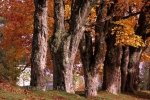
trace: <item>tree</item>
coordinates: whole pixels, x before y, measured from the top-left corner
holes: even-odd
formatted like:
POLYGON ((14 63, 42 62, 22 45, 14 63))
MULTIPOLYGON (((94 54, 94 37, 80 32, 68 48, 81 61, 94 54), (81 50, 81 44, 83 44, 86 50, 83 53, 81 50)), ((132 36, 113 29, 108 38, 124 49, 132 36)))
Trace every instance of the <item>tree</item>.
POLYGON ((4 23, 0 30, 1 30, 2 34, 2 39, 0 43, 0 47, 1 47, 0 51, 2 54, 1 58, 2 58, 1 68, 2 76, 5 76, 6 79, 13 82, 17 81, 17 77, 19 74, 20 70, 18 69, 18 65, 23 63, 21 63, 24 58, 25 62, 24 64, 29 61, 30 53, 30 45, 31 41, 32 23, 33 3, 32 0, 26 0, 25 2, 13 0, 2 0, 4 1, 0 1, 0 6, 1 4, 0 11, 0 15, 3 19, 3 23, 4 23))
POLYGON ((149 69, 149 77, 148 82, 148 86, 147 86, 150 91, 150 67, 149 69))
POLYGON ((61 46, 61 44, 64 32, 65 32, 64 19, 64 4, 63 0, 55 0, 54 3, 54 15, 55 19, 54 17, 55 23, 54 21, 55 27, 54 26, 55 35, 54 33, 53 38, 55 38, 55 40, 50 40, 51 43, 52 42, 56 42, 51 44, 50 42, 50 44, 50 46, 52 50, 51 51, 53 52, 52 56, 54 65, 52 66, 54 66, 53 69, 53 88, 57 90, 64 90, 65 88, 63 81, 64 82, 63 72, 62 72, 63 70, 62 59, 60 59, 60 56, 62 52, 61 50, 64 49, 61 46), (54 48, 53 46, 54 44, 54 48))
MULTIPOLYGON (((120 16, 121 20, 114 22, 118 25, 114 28, 112 28, 112 32, 116 34, 115 45, 119 45, 124 46, 123 49, 123 56, 121 61, 122 81, 122 85, 121 83, 122 89, 122 91, 128 91, 133 92, 138 89, 139 78, 139 65, 140 57, 142 52, 142 48, 146 45, 145 44, 144 42, 149 35, 148 34, 144 34, 145 30, 149 30, 148 29, 147 25, 148 21, 141 20, 144 18, 146 19, 149 17, 144 17, 145 15, 142 17, 141 18, 141 14, 143 15, 143 11, 141 10, 142 12, 140 12, 139 25, 138 29, 137 27, 136 29, 137 19, 138 19, 136 16, 137 15, 136 12, 138 7, 134 7, 136 6, 134 5, 138 3, 131 3, 135 4, 131 6, 129 6, 129 17, 121 17, 120 16), (126 47, 129 45, 131 47, 126 47), (131 11, 131 16, 130 13, 131 11), (133 14, 134 13, 135 13, 135 15, 133 14), (134 18, 133 16, 132 15, 134 15, 134 18), (128 19, 123 19, 126 18, 128 19)), ((147 1, 143 7, 144 8, 139 8, 141 9, 145 8, 149 8, 145 6, 149 4, 148 3, 147 1)), ((112 61, 111 60, 106 63, 107 64, 112 61)), ((116 14, 115 17, 117 17, 116 14)), ((110 41, 109 39, 108 43, 110 41)), ((110 57, 111 56, 107 57, 110 58, 110 57)), ((113 58, 112 58, 113 60, 115 59, 113 58)), ((118 75, 119 77, 121 76, 119 75, 118 75)), ((110 50, 109 48, 109 50, 108 53, 110 50)), ((107 70, 106 73, 108 72, 107 70)), ((135 2, 137 2, 136 0, 135 2)), ((147 12, 148 10, 145 12, 147 12)), ((148 16, 147 14, 146 16, 148 16)), ((107 47, 109 47, 108 45, 107 47)), ((105 70, 105 67, 104 68, 105 70)))
POLYGON ((98 9, 97 14, 98 12, 97 16, 95 30, 95 40, 93 43, 93 38, 90 31, 85 31, 85 33, 81 42, 80 49, 80 51, 82 62, 84 69, 85 89, 85 93, 87 97, 96 96, 97 96, 98 87, 99 83, 99 68, 103 66, 104 58, 105 60, 106 46, 105 39, 107 27, 107 22, 102 22, 102 18, 103 20, 106 16, 107 10, 107 5, 106 1, 102 1, 101 3, 100 1, 100 6, 96 9, 98 9))
POLYGON ((46 67, 46 62, 47 46, 48 33, 47 20, 47 0, 34 0, 35 9, 34 16, 34 31, 33 36, 32 47, 31 64, 31 81, 30 85, 34 87, 38 87, 40 89, 45 90, 46 88, 45 84, 46 80, 44 70, 46 67))
POLYGON ((121 92, 124 92, 125 90, 126 83, 127 79, 128 68, 129 60, 129 47, 123 47, 122 50, 123 48, 123 52, 121 62, 121 92))
MULTIPOLYGON (((120 68, 121 64, 122 52, 122 46, 120 45, 115 45, 116 41, 115 36, 113 33, 111 36, 111 31, 109 30, 108 34, 106 39, 107 49, 104 65, 104 70, 103 85, 103 89, 111 93, 116 94, 120 92, 121 88, 121 73, 120 68)), ((121 1, 117 0, 112 1, 114 2, 110 7, 108 11, 110 14, 114 13, 115 17, 112 17, 112 20, 115 21, 119 20, 124 16, 125 8, 126 8, 125 5, 122 5, 126 2, 123 0, 121 1)), ((112 25, 110 22, 109 27, 112 27, 112 25)))
MULTIPOLYGON (((127 81, 126 86, 127 91, 134 92, 137 90, 138 90, 139 78, 139 62, 141 57, 142 51, 146 48, 141 48, 142 47, 138 48, 131 48, 130 51, 130 59, 128 67, 128 77, 127 81)), ((139 16, 138 22, 138 26, 136 32, 137 34, 141 36, 144 41, 146 41, 149 36, 150 30, 149 32, 149 27, 148 27, 150 23, 149 18, 150 8, 149 10, 150 3, 149 1, 145 1, 144 4, 144 5, 141 9, 140 18, 139 16)))
MULTIPOLYGON (((132 13, 123 17, 127 9, 123 6, 127 6, 126 5, 122 5, 122 3, 126 4, 126 3, 119 1, 118 0, 118 4, 114 5, 114 9, 115 11, 113 19, 117 20, 119 20, 114 23, 112 23, 118 25, 113 28, 112 29, 112 35, 108 34, 108 38, 106 40, 108 44, 107 45, 107 49, 106 57, 104 65, 104 77, 103 88, 108 91, 110 92, 114 91, 114 93, 117 88, 118 90, 116 91, 120 91, 120 79, 121 81, 120 72, 120 68, 119 68, 121 65, 122 77, 122 89, 124 92, 124 89, 130 89, 126 91, 137 89, 138 85, 138 78, 139 70, 138 66, 142 48, 143 46, 144 48, 145 44, 143 41, 145 41, 144 37, 150 36, 148 34, 146 35, 144 34, 142 35, 138 33, 143 32, 146 30, 141 30, 142 29, 140 25, 144 26, 143 25, 143 24, 139 24, 139 26, 136 30, 137 17, 132 17, 135 16, 138 14, 136 9, 141 9, 141 5, 139 2, 135 1, 136 2, 131 1, 133 5, 131 6, 129 6, 129 12, 131 11, 132 13), (111 69, 114 63, 114 66, 118 66, 117 68, 115 67, 112 69, 110 71, 110 67, 111 65, 111 69), (119 46, 123 46, 123 55, 121 54, 122 52, 122 48, 118 48, 119 46), (140 5, 140 7, 135 7, 135 5, 140 5), (118 68, 117 72, 116 70, 112 71, 113 69, 117 69, 118 68), (126 87, 127 85, 129 86, 130 84, 130 87, 126 87), (123 9, 119 11, 118 10, 118 9, 123 9), (132 47, 127 47, 128 45, 132 47), (111 79, 112 81, 108 81, 111 79), (124 58, 120 57, 123 56, 124 58), (121 7, 119 6, 120 4, 121 6, 121 7), (119 7, 119 8, 117 7, 118 5, 119 7), (139 30, 140 29, 140 31, 136 31, 139 30), (123 58, 122 59, 122 60, 119 59, 123 58), (111 78, 113 77, 115 77, 115 78, 111 78), (109 85, 106 84, 109 83, 109 85), (105 71, 106 70, 107 68, 107 71, 105 71), (115 33, 115 37, 114 35, 115 33), (115 54, 116 52, 116 56, 115 54), (108 70, 109 68, 109 72, 108 70), (118 84, 117 82, 118 80, 118 84)), ((117 3, 117 0, 115 0, 114 4, 117 3)), ((146 27, 148 25, 145 25, 145 26, 146 27)), ((142 12, 139 13, 142 14, 142 12)), ((139 18, 140 21, 141 18, 139 18)), ((128 6, 128 1, 127 3, 128 6)), ((145 22, 146 23, 147 23, 147 21, 145 22)), ((143 23, 143 22, 141 19, 142 22, 143 23)))
POLYGON ((74 93, 73 84, 73 75, 72 70, 73 72, 73 66, 81 38, 84 33, 86 20, 93 4, 96 0, 72 0, 71 13, 70 22, 69 27, 70 27, 68 32, 65 31, 64 26, 64 4, 63 0, 56 0, 54 1, 55 17, 55 32, 53 36, 50 40, 50 43, 52 54, 54 66, 54 89, 60 90, 64 90, 69 93, 74 93))

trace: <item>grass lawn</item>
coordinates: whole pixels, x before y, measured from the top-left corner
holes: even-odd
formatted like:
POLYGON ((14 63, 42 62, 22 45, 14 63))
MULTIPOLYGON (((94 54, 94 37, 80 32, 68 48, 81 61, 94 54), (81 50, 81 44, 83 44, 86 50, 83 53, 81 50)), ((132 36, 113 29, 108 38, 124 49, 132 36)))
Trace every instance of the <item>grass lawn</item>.
POLYGON ((133 95, 134 94, 123 94, 115 95, 102 91, 99 92, 97 97, 93 98, 86 99, 83 95, 83 92, 77 92, 77 94, 69 94, 64 92, 54 91, 46 91, 48 92, 38 91, 37 90, 31 91, 27 90, 12 86, 8 84, 1 84, 0 82, 0 100, 150 100, 150 91, 145 91, 137 92, 137 93, 133 95))

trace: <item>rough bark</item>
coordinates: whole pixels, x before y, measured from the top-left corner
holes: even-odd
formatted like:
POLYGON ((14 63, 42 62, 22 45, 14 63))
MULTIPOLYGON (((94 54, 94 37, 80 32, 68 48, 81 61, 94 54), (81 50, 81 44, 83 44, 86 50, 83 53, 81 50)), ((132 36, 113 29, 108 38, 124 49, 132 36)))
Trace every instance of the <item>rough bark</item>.
POLYGON ((104 78, 105 78, 104 82, 105 80, 104 84, 105 83, 103 87, 103 89, 109 92, 114 94, 118 94, 120 92, 121 88, 121 73, 120 69, 121 63, 122 51, 122 47, 120 46, 116 46, 114 45, 115 41, 115 38, 111 36, 111 38, 110 36, 107 40, 107 49, 105 61, 104 65, 105 73, 104 78))
POLYGON ((93 75, 90 74, 92 73, 88 73, 87 77, 85 77, 85 83, 86 81, 85 88, 86 86, 85 93, 86 97, 92 97, 97 96, 98 87, 99 81, 99 74, 98 73, 93 75))
POLYGON ((125 88, 127 81, 128 68, 129 60, 129 47, 123 47, 123 51, 121 63, 121 91, 124 92, 125 90, 125 88))
POLYGON ((130 54, 129 61, 128 70, 127 81, 125 82, 127 82, 125 87, 125 91, 129 92, 133 92, 133 93, 138 89, 139 77, 139 62, 142 51, 142 50, 143 49, 139 48, 130 47, 130 54))
MULTIPOLYGON (((103 51, 100 51, 104 53, 100 55, 101 54, 97 54, 94 55, 93 48, 92 38, 90 34, 91 33, 86 33, 84 39, 82 41, 80 46, 82 47, 80 47, 81 59, 83 64, 84 70, 85 88, 85 93, 86 97, 98 96, 97 95, 99 80, 99 67, 100 67, 102 63, 97 63, 99 62, 103 62, 101 61, 105 59, 104 58, 102 59, 103 58, 99 59, 99 58, 97 59, 96 60, 94 56, 101 57, 106 57, 104 56, 105 54, 105 50, 104 52, 105 48, 104 47, 100 47, 103 48, 103 51)), ((97 45, 98 47, 101 45, 97 45)))
POLYGON ((97 95, 99 80, 99 70, 100 66, 103 66, 103 64, 105 57, 106 50, 105 35, 106 37, 104 28, 106 25, 107 27, 106 22, 101 22, 101 19, 105 17, 107 12, 107 7, 105 2, 101 2, 101 6, 98 8, 98 12, 99 12, 97 17, 95 29, 96 34, 95 41, 95 46, 92 42, 92 37, 90 32, 85 32, 85 36, 83 38, 80 46, 80 50, 81 58, 83 65, 84 69, 85 87, 85 93, 86 97, 98 96, 97 95))
POLYGON ((150 89, 150 69, 149 67, 149 71, 148 82, 148 87, 147 85, 149 91, 150 89))
POLYGON ((75 4, 72 4, 72 11, 70 21, 70 26, 69 33, 66 33, 62 27, 64 27, 64 7, 63 0, 55 0, 55 4, 54 2, 55 8, 55 32, 52 38, 50 43, 53 57, 54 59, 54 70, 55 70, 54 74, 56 73, 57 74, 62 76, 60 76, 54 75, 54 79, 55 84, 54 88, 60 90, 64 90, 69 93, 74 93, 73 82, 73 66, 77 51, 80 41, 84 32, 85 28, 84 26, 91 7, 95 0, 90 0, 92 1, 86 0, 77 0, 73 2, 75 4))
MULTIPOLYGON (((103 73, 104 71, 103 76, 103 82, 102 89, 114 94, 118 94, 121 90, 121 67, 122 51, 122 47, 120 46, 116 46, 115 43, 116 39, 115 41, 115 35, 112 35, 110 34, 111 32, 109 28, 109 32, 106 40, 107 46, 107 50, 104 64, 103 73)), ((108 16, 113 14, 117 15, 110 20, 114 20, 113 21, 119 20, 124 16, 126 5, 123 5, 121 1, 117 0, 113 0, 114 3, 109 6, 108 9, 108 16)), ((109 22, 109 24, 110 29, 112 25, 109 22)))
POLYGON ((53 66, 53 89, 56 90, 65 90, 64 78, 63 71, 64 71, 63 64, 62 59, 63 61, 63 56, 61 56, 63 52, 62 41, 65 35, 64 20, 64 4, 63 0, 55 0, 54 3, 54 16, 55 24, 54 22, 55 26, 54 25, 55 29, 54 32, 56 33, 53 35, 52 40, 49 41, 53 43, 51 45, 50 43, 52 54, 54 68, 53 66))
MULTIPOLYGON (((126 91, 130 92, 134 92, 133 93, 138 90, 139 78, 139 62, 141 54, 144 49, 145 48, 136 48, 130 47, 130 55, 128 69, 128 73, 126 87, 126 91)), ((150 23, 149 20, 150 16, 149 18, 150 14, 149 15, 150 11, 150 3, 149 1, 145 1, 145 5, 143 6, 142 11, 140 14, 140 16, 138 22, 138 26, 136 30, 136 33, 139 33, 136 35, 140 35, 143 39, 144 42, 149 36, 149 27, 148 27, 150 23)))
POLYGON ((92 65, 93 55, 92 38, 90 33, 88 32, 86 32, 84 37, 83 38, 82 42, 81 43, 80 48, 81 58, 84 70, 85 87, 85 93, 86 97, 96 96, 97 95, 98 85, 98 72, 95 72, 94 69, 95 66, 92 65))
POLYGON ((44 73, 44 70, 46 66, 46 62, 47 46, 48 31, 47 28, 47 0, 34 0, 35 7, 34 18, 34 29, 33 38, 32 47, 31 64, 31 81, 30 85, 34 87, 38 87, 40 89, 45 90, 46 88, 45 83, 46 81, 44 73))

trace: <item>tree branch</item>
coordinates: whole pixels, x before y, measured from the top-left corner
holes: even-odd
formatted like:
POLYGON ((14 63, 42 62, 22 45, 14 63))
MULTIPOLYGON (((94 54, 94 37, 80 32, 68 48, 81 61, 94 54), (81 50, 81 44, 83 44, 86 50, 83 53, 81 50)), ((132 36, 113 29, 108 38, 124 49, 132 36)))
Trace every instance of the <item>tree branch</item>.
POLYGON ((126 19, 130 17, 135 16, 141 13, 141 10, 140 12, 132 13, 127 16, 125 16, 121 19, 126 19))
POLYGON ((23 72, 29 65, 29 63, 25 64, 27 65, 20 71, 23 72))

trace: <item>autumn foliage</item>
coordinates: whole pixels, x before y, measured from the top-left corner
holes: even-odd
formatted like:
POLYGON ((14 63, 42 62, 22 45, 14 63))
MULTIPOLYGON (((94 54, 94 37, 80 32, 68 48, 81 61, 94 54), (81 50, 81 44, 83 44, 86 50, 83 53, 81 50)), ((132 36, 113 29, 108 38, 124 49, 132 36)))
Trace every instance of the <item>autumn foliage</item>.
POLYGON ((141 36, 137 35, 136 35, 135 31, 136 23, 135 17, 131 17, 131 18, 119 20, 120 21, 113 22, 114 26, 112 29, 112 34, 115 34, 116 36, 116 45, 132 46, 135 47, 144 47, 145 45, 143 41, 141 36))
MULTIPOLYGON (((20 72, 21 71, 15 68, 20 64, 26 64, 30 65, 31 48, 32 40, 33 28, 34 4, 33 0, 1 0, 0 3, 0 21, 4 22, 4 27, 0 27, 0 76, 1 74, 9 76, 7 78, 11 80, 17 80, 16 78, 17 76, 20 72)), ((148 0, 118 0, 118 4, 116 4, 114 14, 112 14, 113 18, 115 16, 120 17, 120 19, 116 21, 112 21, 110 22, 112 26, 111 25, 110 33, 109 32, 106 34, 111 34, 111 36, 115 35, 115 41, 116 39, 115 45, 118 46, 122 46, 124 47, 129 46, 137 48, 146 48, 150 43, 150 39, 144 40, 143 39, 140 32, 138 34, 136 30, 138 26, 138 22, 139 16, 140 13, 136 15, 125 18, 122 17, 127 15, 123 12, 128 12, 127 16, 133 13, 144 11, 143 6, 144 8, 145 2, 148 0)), ((96 35, 95 30, 95 23, 97 16, 96 8, 100 6, 99 5, 95 5, 91 10, 86 23, 86 31, 87 31, 92 34, 92 38, 96 35)), ((53 10, 54 5, 53 4, 54 0, 49 0, 48 7, 48 29, 49 37, 51 37, 53 33, 54 29, 54 8, 53 10)), ((71 12, 71 0, 65 0, 65 28, 68 33, 70 26, 69 27, 71 12)), ((50 55, 50 50, 48 50, 47 61, 47 66, 51 68, 52 68, 52 59, 50 55)), ((141 57, 141 61, 150 61, 150 56, 149 54, 144 52, 141 57)), ((75 64, 81 62, 80 57, 80 56, 79 52, 76 58, 75 64)), ((103 66, 101 65, 99 69, 99 73, 102 74, 103 72, 103 66)), ((109 1, 111 0, 106 0, 107 1, 106 3, 108 7, 113 3, 109 1)), ((150 29, 146 29, 146 33, 149 33, 150 29)), ((149 20, 145 23, 149 25, 149 20)), ((95 42, 93 42, 93 45, 95 45, 95 42)), ((82 71, 81 70, 83 76, 83 69, 82 71)), ((107 21, 109 21, 113 19, 114 18, 111 19, 107 21)), ((149 16, 146 17, 149 18, 149 16)))

